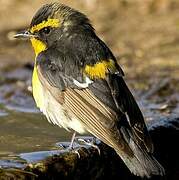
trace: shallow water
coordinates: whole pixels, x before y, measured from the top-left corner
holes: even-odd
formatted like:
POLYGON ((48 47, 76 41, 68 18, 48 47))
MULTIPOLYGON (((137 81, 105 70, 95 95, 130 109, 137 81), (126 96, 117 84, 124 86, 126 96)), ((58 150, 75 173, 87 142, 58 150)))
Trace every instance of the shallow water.
POLYGON ((55 145, 60 141, 69 141, 71 137, 71 133, 49 123, 44 116, 39 113, 27 113, 10 111, 8 114, 3 112, 3 115, 0 115, 0 167, 19 167, 23 165, 28 159, 38 160, 39 158, 43 159, 48 155, 50 155, 50 150, 56 150, 61 149, 55 145), (28 158, 24 158, 28 152, 33 152, 28 154, 28 158), (47 153, 43 153, 40 151, 45 151, 46 149, 47 153))
POLYGON ((1 126, 0 127, 0 155, 1 157, 5 155, 5 154, 9 155, 13 155, 15 153, 29 152, 33 151, 42 150, 46 150, 53 149, 55 145, 56 142, 60 141, 69 140, 70 138, 71 133, 68 132, 62 129, 47 122, 46 118, 41 115, 38 113, 31 113, 15 112, 11 112, 9 115, 3 116, 0 119, 1 126))

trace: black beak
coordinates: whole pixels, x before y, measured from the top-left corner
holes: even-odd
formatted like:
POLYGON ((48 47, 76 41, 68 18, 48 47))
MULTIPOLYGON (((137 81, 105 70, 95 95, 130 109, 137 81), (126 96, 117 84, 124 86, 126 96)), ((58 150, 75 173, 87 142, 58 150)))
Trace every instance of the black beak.
POLYGON ((14 38, 25 39, 29 39, 35 37, 35 35, 28 31, 24 31, 20 32, 15 35, 14 34, 14 38))

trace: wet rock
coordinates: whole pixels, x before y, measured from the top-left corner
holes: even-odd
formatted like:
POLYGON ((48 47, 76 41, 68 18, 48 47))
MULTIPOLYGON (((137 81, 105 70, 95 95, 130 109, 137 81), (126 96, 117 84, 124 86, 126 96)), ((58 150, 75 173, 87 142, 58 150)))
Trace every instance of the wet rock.
MULTIPOLYGON (((84 144, 76 143, 75 149, 79 152, 70 151, 66 150, 44 151, 32 153, 25 153, 20 155, 20 159, 21 158, 27 161, 22 168, 16 168, 17 164, 13 169, 11 161, 11 167, 7 169, 7 162, 4 168, 2 163, 1 166, 0 175, 1 179, 7 179, 11 176, 11 179, 33 179, 38 180, 75 179, 73 180, 80 179, 118 179, 137 180, 141 178, 132 175, 124 164, 112 149, 99 141, 96 142, 96 143, 100 151, 100 155, 97 149, 84 144)), ((169 118, 162 118, 156 121, 151 121, 149 124, 150 133, 152 137, 154 143, 155 149, 154 155, 158 160, 164 167, 166 171, 166 179, 178 180, 179 164, 179 158, 178 154, 179 150, 177 143, 179 136, 179 117, 171 117, 169 118)), ((151 180, 157 180, 162 179, 159 177, 152 177, 151 180)), ((92 138, 84 138, 85 141, 91 141, 92 138)), ((23 162, 18 162, 21 164, 23 162)))

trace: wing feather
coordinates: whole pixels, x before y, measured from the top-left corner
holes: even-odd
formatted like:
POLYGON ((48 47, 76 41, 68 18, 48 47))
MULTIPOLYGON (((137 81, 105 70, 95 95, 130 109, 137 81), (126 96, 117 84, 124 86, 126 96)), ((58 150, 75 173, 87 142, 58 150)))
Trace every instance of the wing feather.
POLYGON ((69 112, 73 112, 74 115, 80 119, 80 120, 84 125, 88 131, 103 141, 103 142, 116 149, 122 151, 125 149, 129 154, 132 153, 128 146, 121 136, 121 135, 117 128, 116 123, 115 113, 103 107, 105 105, 98 101, 95 96, 86 89, 80 90, 67 88, 64 94, 64 105, 69 112))
POLYGON ((115 74, 111 74, 108 79, 107 81, 114 99, 117 107, 125 114, 129 122, 129 124, 131 128, 134 135, 134 138, 136 138, 136 144, 137 142, 139 146, 144 148, 149 152, 153 152, 153 145, 145 123, 144 118, 140 109, 132 94, 124 81, 123 77, 121 77, 115 74))

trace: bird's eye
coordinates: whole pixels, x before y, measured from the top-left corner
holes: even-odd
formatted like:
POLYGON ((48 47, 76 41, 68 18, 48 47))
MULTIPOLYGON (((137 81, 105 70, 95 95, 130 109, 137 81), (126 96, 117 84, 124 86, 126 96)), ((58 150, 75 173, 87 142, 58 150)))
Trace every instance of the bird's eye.
POLYGON ((45 27, 44 29, 43 27, 43 31, 45 34, 49 34, 51 30, 50 27, 45 27))

